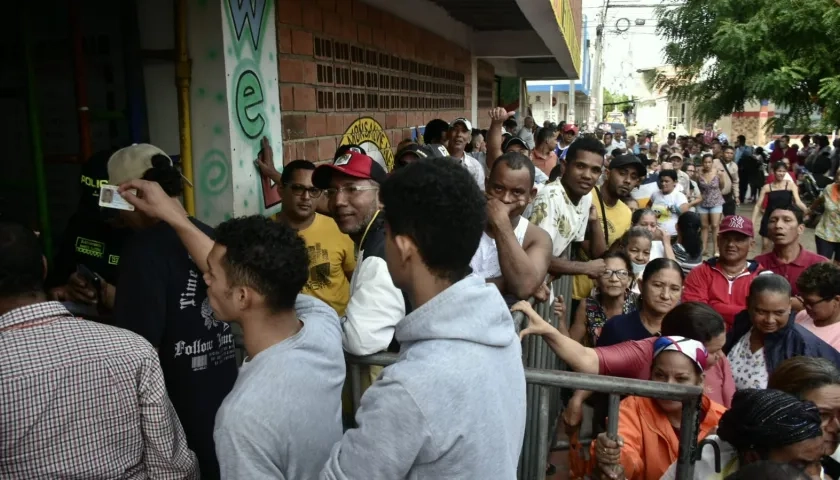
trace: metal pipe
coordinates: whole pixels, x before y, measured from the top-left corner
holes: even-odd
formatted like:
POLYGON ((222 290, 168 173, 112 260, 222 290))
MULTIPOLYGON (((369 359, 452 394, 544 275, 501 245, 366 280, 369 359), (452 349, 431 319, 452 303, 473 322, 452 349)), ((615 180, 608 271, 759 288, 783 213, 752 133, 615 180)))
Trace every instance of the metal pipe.
POLYGON ((608 397, 608 417, 607 432, 610 437, 614 439, 617 438, 618 432, 618 425, 620 401, 620 396, 616 394, 610 394, 608 397))
POLYGON ((194 216, 195 212, 194 180, 192 151, 190 90, 191 76, 191 61, 189 57, 187 33, 187 0, 177 0, 175 4, 175 25, 177 58, 176 67, 176 78, 179 119, 179 129, 181 168, 183 175, 187 181, 184 186, 184 206, 189 215, 194 216))
MULTIPOLYGON (((24 32, 24 54, 26 67, 27 83, 28 114, 30 129, 35 178, 40 237, 43 241, 44 254, 49 262, 52 258, 52 246, 51 225, 49 215, 48 200, 41 127, 40 123, 36 80, 32 50, 32 12, 27 8, 26 23, 23 28, 24 32)), ((35 7, 30 5, 30 9, 35 7)))
POLYGON ((74 82, 76 101, 80 154, 82 162, 86 162, 92 155, 89 109, 85 56, 80 14, 80 0, 69 0, 69 15, 71 30, 74 82))
MULTIPOLYGON (((702 387, 671 384, 641 380, 561 371, 525 368, 526 383, 553 387, 570 388, 622 395, 631 395, 668 400, 682 401, 686 399, 699 398, 703 391, 702 387)), ((389 366, 397 361, 399 355, 392 353, 379 353, 362 357, 346 354, 348 364, 389 366)))
POLYGON ((351 373, 351 392, 353 403, 353 410, 354 414, 358 409, 360 405, 360 401, 362 393, 361 388, 361 369, 358 364, 350 365, 351 373))
POLYGON ((697 396, 686 398, 682 401, 682 412, 680 428, 678 457, 677 461, 676 476, 676 480, 692 480, 694 477, 694 459, 700 420, 700 404, 701 398, 698 394, 697 396))
MULTIPOLYGON (((538 442, 536 461, 548 460, 550 439, 549 436, 549 414, 550 400, 549 395, 550 389, 546 387, 539 387, 538 417, 537 434, 538 442)), ((536 464, 535 480, 545 480, 545 468, 539 468, 544 465, 536 464)))

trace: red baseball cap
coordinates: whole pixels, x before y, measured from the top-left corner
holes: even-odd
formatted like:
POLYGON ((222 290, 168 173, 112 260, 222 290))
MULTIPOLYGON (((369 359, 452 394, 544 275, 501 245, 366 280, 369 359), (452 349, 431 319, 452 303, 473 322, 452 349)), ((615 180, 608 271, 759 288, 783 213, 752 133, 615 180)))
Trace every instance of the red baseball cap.
POLYGON ((748 218, 738 215, 730 215, 723 218, 719 228, 719 234, 722 234, 730 232, 735 232, 750 237, 754 237, 754 229, 753 222, 748 218))
POLYGON ((387 178, 387 173, 383 167, 369 156, 364 154, 353 151, 349 151, 343 155, 338 157, 333 164, 323 164, 316 168, 313 174, 312 179, 313 185, 318 188, 323 189, 329 188, 332 176, 336 172, 352 177, 362 179, 369 179, 381 184, 387 178))
POLYGON ((571 132, 575 134, 579 133, 577 127, 573 124, 565 124, 562 130, 563 132, 564 133, 571 132))

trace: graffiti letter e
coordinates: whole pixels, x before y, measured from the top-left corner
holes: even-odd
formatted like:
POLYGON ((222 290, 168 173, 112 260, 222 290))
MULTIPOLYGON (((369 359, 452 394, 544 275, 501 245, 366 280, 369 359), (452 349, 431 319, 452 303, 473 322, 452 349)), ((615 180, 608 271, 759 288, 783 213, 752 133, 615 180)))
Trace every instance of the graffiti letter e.
POLYGON ((259 105, 263 104, 264 100, 263 92, 259 78, 257 74, 251 70, 246 70, 240 74, 237 82, 236 91, 236 112, 239 125, 241 130, 248 138, 255 139, 260 137, 266 124, 263 114, 259 111, 254 112, 255 108, 259 105))

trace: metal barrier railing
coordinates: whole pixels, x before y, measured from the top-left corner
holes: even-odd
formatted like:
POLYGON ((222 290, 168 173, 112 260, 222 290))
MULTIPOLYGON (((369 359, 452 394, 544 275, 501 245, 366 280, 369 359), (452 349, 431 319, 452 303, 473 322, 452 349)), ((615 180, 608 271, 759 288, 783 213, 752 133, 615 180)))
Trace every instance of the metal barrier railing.
MULTIPOLYGON (((538 420, 536 424, 536 435, 530 435, 526 425, 525 441, 532 439, 539 439, 530 451, 531 459, 521 459, 519 477, 524 478, 541 480, 545 478, 545 463, 548 457, 550 421, 549 409, 550 391, 565 388, 580 390, 587 390, 609 394, 607 432, 614 436, 618 430, 618 415, 620 395, 629 395, 678 401, 683 403, 676 476, 677 480, 693 480, 694 470, 693 460, 697 442, 697 432, 699 428, 699 411, 702 388, 697 386, 686 386, 639 380, 543 369, 525 368, 526 384, 538 389, 535 415, 538 420), (526 461, 543 466, 531 477, 524 477, 521 467, 526 461)), ((400 355, 391 353, 380 353, 363 357, 347 355, 355 411, 358 407, 361 395, 361 366, 387 366, 396 362, 400 355)), ((522 455, 526 454, 524 443, 522 455)))

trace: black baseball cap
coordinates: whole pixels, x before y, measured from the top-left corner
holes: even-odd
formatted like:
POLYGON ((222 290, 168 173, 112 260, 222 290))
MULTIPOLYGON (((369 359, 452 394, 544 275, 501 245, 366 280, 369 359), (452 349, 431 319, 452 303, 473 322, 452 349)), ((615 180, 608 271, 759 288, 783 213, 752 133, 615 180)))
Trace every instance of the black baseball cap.
POLYGON ((354 152, 366 155, 366 151, 360 146, 355 144, 349 144, 345 145, 339 146, 335 153, 333 161, 334 161, 343 156, 349 152, 354 152))
POLYGON ((525 141, 518 137, 514 136, 511 136, 505 140, 503 144, 502 151, 505 152, 513 145, 516 144, 521 145, 524 150, 530 150, 527 145, 525 141))
POLYGON ((671 133, 670 131, 667 138, 670 139, 675 139, 677 138, 676 133, 672 131, 671 133))
POLYGON ((412 143, 407 145, 398 151, 395 156, 395 163, 401 163, 401 159, 407 155, 412 154, 419 158, 444 158, 449 156, 449 152, 443 145, 437 144, 419 145, 421 144, 412 143))
POLYGON ((609 167, 611 169, 627 167, 635 168, 641 177, 646 174, 646 167, 639 158, 631 154, 625 154, 615 158, 610 162, 609 167))

